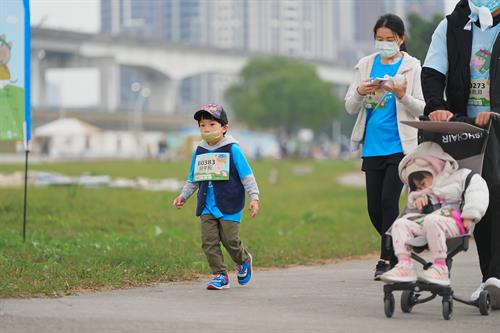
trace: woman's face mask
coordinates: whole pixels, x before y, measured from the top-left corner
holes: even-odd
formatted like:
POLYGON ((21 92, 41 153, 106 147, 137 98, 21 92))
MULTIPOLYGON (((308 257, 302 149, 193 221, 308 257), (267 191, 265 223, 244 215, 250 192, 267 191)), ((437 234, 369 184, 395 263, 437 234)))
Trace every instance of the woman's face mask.
POLYGON ((474 6, 479 7, 485 7, 492 12, 496 11, 499 7, 500 9, 500 0, 469 0, 474 6))
POLYGON ((376 51, 378 51, 381 56, 385 58, 390 58, 397 54, 400 50, 400 46, 398 42, 396 41, 375 41, 375 47, 376 51))

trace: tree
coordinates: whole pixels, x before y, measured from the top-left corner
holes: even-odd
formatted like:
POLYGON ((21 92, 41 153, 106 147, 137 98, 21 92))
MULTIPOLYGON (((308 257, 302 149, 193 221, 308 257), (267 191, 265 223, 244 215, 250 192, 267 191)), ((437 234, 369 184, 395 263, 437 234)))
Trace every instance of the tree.
POLYGON ((225 95, 226 99, 232 108, 238 120, 254 128, 271 128, 278 129, 289 135, 293 134, 298 128, 307 127, 323 133, 330 128, 331 122, 343 109, 340 100, 333 92, 330 83, 321 80, 317 74, 314 66, 293 59, 282 57, 274 57, 270 58, 253 58, 242 71, 240 82, 228 88, 225 95))
POLYGON ((430 21, 426 20, 417 14, 412 12, 408 17, 409 29, 409 35, 407 44, 409 53, 417 58, 423 62, 427 53, 432 37, 434 31, 443 18, 442 15, 437 14, 432 17, 430 21))

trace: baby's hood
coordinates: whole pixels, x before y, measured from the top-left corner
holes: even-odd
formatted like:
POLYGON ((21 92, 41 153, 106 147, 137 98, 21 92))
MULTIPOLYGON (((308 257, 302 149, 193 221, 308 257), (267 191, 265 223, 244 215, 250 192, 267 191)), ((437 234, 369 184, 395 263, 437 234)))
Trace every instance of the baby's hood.
POLYGON ((443 150, 439 144, 432 142, 423 142, 417 146, 414 150, 403 158, 398 167, 399 175, 403 183, 407 184, 407 177, 410 175, 406 172, 407 167, 415 162, 416 159, 425 159, 427 160, 438 159, 445 163, 441 171, 437 175, 444 174, 449 174, 458 169, 459 167, 458 163, 452 156, 445 152, 443 150))

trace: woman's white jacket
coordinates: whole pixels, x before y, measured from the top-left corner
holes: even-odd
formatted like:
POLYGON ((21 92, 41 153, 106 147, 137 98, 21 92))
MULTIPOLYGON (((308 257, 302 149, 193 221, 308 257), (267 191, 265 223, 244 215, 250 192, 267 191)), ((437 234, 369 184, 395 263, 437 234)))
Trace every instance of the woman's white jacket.
MULTIPOLYGON (((422 92, 420 77, 421 69, 420 61, 416 58, 411 56, 407 53, 403 52, 403 60, 396 74, 403 74, 407 81, 407 87, 406 94, 400 99, 396 99, 396 105, 399 135, 403 149, 404 154, 407 154, 417 146, 417 129, 400 123, 400 121, 417 120, 419 116, 423 114, 425 104, 422 92)), ((358 114, 351 136, 351 142, 354 149, 358 149, 363 142, 365 132, 367 113, 364 104, 364 97, 357 92, 357 88, 362 81, 369 78, 375 58, 379 53, 375 53, 361 59, 355 67, 355 74, 352 82, 345 97, 345 105, 346 109, 349 114, 358 114)))

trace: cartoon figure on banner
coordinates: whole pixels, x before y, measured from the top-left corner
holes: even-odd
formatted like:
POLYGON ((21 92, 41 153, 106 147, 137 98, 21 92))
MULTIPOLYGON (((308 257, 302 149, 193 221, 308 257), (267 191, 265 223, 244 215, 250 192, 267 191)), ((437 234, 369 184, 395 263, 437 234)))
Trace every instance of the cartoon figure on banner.
POLYGON ((15 70, 9 67, 9 61, 11 60, 13 43, 7 41, 7 38, 5 34, 1 34, 0 37, 0 140, 10 140, 22 138, 23 129, 22 128, 24 113, 24 100, 23 96, 24 92, 23 88, 16 85, 17 80, 12 80, 12 73, 16 75, 15 70))
POLYGON ((0 38, 0 89, 4 88, 10 81, 11 77, 9 69, 7 65, 10 59, 11 53, 12 43, 7 43, 5 35, 1 35, 0 38))

